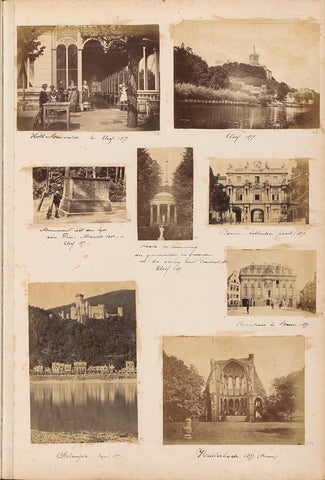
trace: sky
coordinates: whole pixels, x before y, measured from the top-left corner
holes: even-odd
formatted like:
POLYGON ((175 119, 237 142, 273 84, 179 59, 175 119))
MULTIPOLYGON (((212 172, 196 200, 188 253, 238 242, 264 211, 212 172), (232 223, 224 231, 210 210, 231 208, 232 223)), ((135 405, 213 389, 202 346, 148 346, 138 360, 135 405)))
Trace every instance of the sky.
POLYGON ((239 271, 240 268, 250 265, 253 261, 256 264, 263 264, 267 262, 269 264, 278 263, 291 267, 297 276, 296 283, 296 287, 298 291, 303 288, 307 281, 313 281, 316 268, 316 255, 315 251, 307 250, 288 250, 279 245, 279 249, 275 250, 237 250, 235 249, 227 251, 227 263, 228 275, 235 270, 239 271))
POLYGON ((210 359, 219 360, 226 360, 232 358, 247 358, 250 353, 254 354, 254 361, 257 373, 268 394, 272 393, 271 384, 272 380, 276 377, 283 376, 303 368, 305 360, 305 345, 303 336, 251 336, 205 337, 163 337, 163 348, 166 354, 175 356, 183 361, 187 365, 193 364, 206 381, 210 371, 210 359))
POLYGON ((28 301, 29 305, 45 309, 53 308, 59 306, 74 303, 76 294, 81 293, 87 298, 93 296, 99 295, 113 291, 131 289, 136 289, 136 284, 132 281, 127 281, 123 282, 94 282, 44 283, 30 283, 28 290, 28 301))
POLYGON ((247 63, 255 45, 256 53, 260 55, 260 64, 265 65, 271 70, 274 77, 279 82, 284 81, 292 88, 311 88, 318 92, 320 88, 320 53, 319 44, 320 32, 319 25, 311 22, 291 21, 184 21, 175 27, 173 33, 175 47, 184 43, 186 47, 191 47, 194 53, 202 57, 210 66, 221 65, 227 61, 247 63))
POLYGON ((236 159, 235 160, 227 159, 220 159, 209 157, 210 165, 212 168, 214 175, 220 174, 221 175, 225 175, 228 170, 230 163, 234 169, 244 167, 248 161, 249 166, 253 166, 254 162, 258 161, 262 161, 262 168, 264 168, 266 161, 270 168, 276 168, 280 167, 284 164, 287 169, 289 174, 291 173, 292 169, 297 163, 295 159, 244 159, 240 160, 236 159))
POLYGON ((168 159, 168 174, 167 174, 169 185, 172 185, 173 175, 176 169, 183 159, 183 154, 186 148, 172 147, 170 148, 146 148, 152 159, 156 160, 159 164, 161 168, 161 172, 162 184, 165 184, 167 171, 166 166, 166 162, 168 159))

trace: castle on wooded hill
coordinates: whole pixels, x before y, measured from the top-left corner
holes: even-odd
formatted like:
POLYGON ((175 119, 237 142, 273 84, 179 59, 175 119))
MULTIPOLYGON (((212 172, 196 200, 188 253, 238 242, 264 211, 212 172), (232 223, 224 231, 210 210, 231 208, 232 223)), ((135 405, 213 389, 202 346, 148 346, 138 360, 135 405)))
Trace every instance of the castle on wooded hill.
POLYGON ((107 309, 104 304, 92 305, 85 299, 83 294, 80 293, 75 296, 76 300, 74 305, 70 307, 70 312, 65 312, 63 309, 60 313, 60 318, 67 320, 71 319, 83 324, 89 319, 103 319, 113 317, 123 317, 123 307, 119 306, 117 309, 117 313, 109 313, 107 309))

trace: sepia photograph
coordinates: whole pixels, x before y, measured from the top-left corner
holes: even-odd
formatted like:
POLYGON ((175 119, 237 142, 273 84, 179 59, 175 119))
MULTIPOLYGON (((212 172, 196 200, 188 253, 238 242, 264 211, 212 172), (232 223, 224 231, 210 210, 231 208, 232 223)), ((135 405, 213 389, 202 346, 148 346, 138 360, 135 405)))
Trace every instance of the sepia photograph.
POLYGON ((238 315, 295 316, 316 316, 316 250, 247 250, 227 249, 226 253, 227 263, 227 315, 238 315))
POLYGON ((198 337, 163 337, 163 427, 164 445, 189 445, 193 444, 210 445, 305 445, 305 426, 304 399, 305 381, 304 377, 305 361, 305 338, 301 336, 198 337))
POLYGON ((303 225, 309 223, 309 159, 294 159, 246 160, 222 160, 215 158, 210 158, 209 183, 209 224, 231 224, 229 225, 260 223, 288 225, 289 224, 299 224, 303 225))
POLYGON ((33 179, 33 224, 45 224, 86 223, 118 223, 127 221, 125 167, 34 167, 32 171, 33 179))
POLYGON ((159 53, 159 25, 101 25, 67 26, 17 26, 17 129, 21 131, 39 130, 98 131, 146 131, 159 130, 160 104, 159 53))
POLYGON ((193 240, 193 148, 184 148, 139 148, 137 154, 137 204, 138 226, 138 240, 193 240))
POLYGON ((136 442, 138 434, 137 417, 137 358, 135 282, 79 282, 77 283, 30 283, 28 288, 29 314, 30 419, 32 444, 71 443, 136 442))
POLYGON ((241 20, 223 20, 217 21, 185 20, 173 27, 174 53, 174 128, 227 129, 297 129, 320 128, 320 24, 311 21, 241 20))

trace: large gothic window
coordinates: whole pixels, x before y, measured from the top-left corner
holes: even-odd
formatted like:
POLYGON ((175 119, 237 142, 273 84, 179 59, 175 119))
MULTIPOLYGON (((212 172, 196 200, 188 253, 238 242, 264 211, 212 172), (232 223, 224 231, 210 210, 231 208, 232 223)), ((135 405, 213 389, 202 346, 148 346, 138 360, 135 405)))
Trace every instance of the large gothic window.
POLYGON ((242 395, 246 393, 247 385, 246 381, 246 377, 245 376, 242 378, 241 387, 241 393, 242 395))
POLYGON ((70 86, 72 83, 77 86, 77 65, 78 61, 77 56, 77 49, 76 45, 71 44, 73 45, 69 45, 68 50, 68 82, 70 86))
POLYGON ((233 395, 233 380, 231 376, 228 379, 228 393, 229 395, 233 395))
POLYGON ((66 81, 66 49, 65 45, 61 44, 57 46, 57 83, 58 85, 60 81, 61 82, 63 83, 64 88, 67 88, 66 81))
POLYGON ((78 79, 78 58, 77 49, 76 45, 72 44, 67 48, 64 44, 57 45, 57 85, 61 81, 65 89, 72 84, 77 85, 78 79))
POLYGON ((236 376, 235 381, 235 394, 238 395, 240 394, 240 380, 238 376, 236 376))

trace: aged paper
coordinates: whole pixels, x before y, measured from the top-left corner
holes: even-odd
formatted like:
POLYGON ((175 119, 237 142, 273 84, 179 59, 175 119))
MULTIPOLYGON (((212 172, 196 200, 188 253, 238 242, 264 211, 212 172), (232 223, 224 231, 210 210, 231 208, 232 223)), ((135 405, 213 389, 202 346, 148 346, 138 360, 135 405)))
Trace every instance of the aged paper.
POLYGON ((3 317, 2 478, 9 479, 189 479, 322 479, 325 473, 324 446, 325 339, 324 334, 324 121, 324 3, 316 0, 280 1, 175 1, 77 0, 73 1, 7 0, 4 5, 4 128, 3 317))

